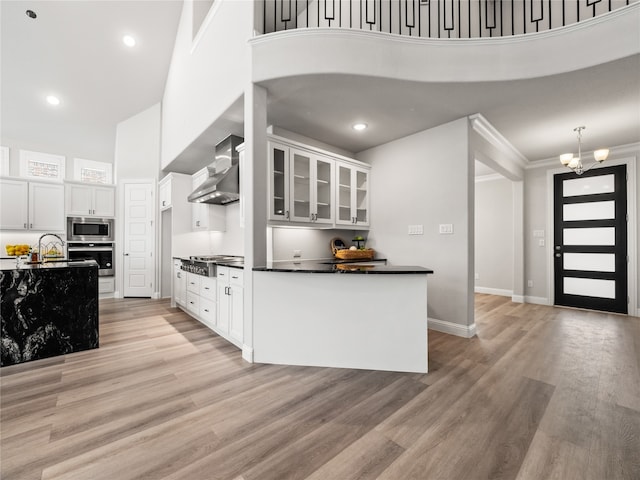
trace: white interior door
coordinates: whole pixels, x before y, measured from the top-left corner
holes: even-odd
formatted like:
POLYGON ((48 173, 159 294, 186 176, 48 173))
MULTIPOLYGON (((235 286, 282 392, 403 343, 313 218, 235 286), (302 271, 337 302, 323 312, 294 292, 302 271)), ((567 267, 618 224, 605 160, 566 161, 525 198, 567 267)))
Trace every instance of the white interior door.
POLYGON ((153 223, 154 215, 153 184, 125 184, 124 201, 125 216, 124 221, 124 228, 123 297, 151 297, 153 292, 155 275, 154 234, 154 227, 153 223))

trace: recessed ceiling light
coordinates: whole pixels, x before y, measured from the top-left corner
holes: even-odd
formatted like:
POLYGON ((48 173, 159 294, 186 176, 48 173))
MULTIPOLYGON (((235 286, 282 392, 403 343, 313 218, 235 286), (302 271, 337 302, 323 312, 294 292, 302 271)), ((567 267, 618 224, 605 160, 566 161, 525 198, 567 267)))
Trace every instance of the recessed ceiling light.
POLYGON ((357 124, 353 124, 352 127, 354 130, 359 131, 365 130, 368 126, 366 123, 355 123, 357 124))
POLYGON ((49 95, 45 98, 48 104, 56 106, 60 104, 60 99, 57 97, 53 95, 49 95))
POLYGON ((122 40, 125 45, 129 47, 132 47, 136 45, 136 41, 135 38, 129 35, 124 35, 126 36, 123 36, 122 40))

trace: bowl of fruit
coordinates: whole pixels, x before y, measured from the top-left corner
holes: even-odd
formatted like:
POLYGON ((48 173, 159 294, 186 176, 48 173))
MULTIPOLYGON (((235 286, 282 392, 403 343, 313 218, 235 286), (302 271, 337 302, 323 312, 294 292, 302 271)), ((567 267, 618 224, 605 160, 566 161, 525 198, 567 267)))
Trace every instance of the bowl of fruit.
POLYGON ((28 255, 30 251, 30 246, 26 244, 18 244, 16 245, 6 245, 5 249, 8 256, 21 256, 28 255))

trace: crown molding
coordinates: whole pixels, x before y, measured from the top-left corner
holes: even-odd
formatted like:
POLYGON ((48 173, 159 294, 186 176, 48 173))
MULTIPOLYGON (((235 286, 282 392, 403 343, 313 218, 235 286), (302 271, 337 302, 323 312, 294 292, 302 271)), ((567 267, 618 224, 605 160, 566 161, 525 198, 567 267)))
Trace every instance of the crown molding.
POLYGON ((515 162, 515 163, 522 168, 526 168, 530 161, 518 150, 494 127, 487 120, 482 114, 478 113, 468 117, 472 129, 484 139, 515 162))

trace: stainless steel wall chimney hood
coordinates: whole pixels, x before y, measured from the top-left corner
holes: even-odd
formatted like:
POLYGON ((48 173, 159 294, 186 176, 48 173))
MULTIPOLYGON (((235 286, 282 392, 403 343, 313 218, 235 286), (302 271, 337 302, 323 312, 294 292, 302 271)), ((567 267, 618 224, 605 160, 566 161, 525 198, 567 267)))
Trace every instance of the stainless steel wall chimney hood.
POLYGON ((215 159, 211 166, 207 167, 209 175, 205 182, 196 189, 188 198, 188 202, 225 205, 239 200, 239 155, 235 148, 244 141, 242 137, 231 135, 215 146, 215 159))

